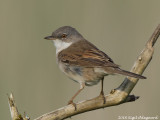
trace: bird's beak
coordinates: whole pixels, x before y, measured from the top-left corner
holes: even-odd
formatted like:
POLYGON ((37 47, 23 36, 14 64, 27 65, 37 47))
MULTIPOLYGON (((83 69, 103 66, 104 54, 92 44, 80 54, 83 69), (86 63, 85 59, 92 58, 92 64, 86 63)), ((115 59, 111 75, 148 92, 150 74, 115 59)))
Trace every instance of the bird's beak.
POLYGON ((53 36, 48 36, 43 39, 50 40, 55 40, 55 37, 53 36))

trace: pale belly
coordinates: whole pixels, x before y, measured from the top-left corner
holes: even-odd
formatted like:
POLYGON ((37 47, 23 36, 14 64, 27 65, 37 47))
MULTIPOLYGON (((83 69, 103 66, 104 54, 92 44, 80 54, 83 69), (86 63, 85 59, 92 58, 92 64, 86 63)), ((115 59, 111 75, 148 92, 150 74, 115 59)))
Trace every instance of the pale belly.
POLYGON ((62 64, 59 64, 59 67, 61 70, 62 71, 70 78, 75 81, 81 84, 81 83, 85 83, 86 86, 89 86, 96 85, 101 79, 102 81, 103 77, 107 74, 102 73, 102 71, 100 72, 96 70, 93 68, 85 68, 85 69, 80 67, 70 66, 62 64))

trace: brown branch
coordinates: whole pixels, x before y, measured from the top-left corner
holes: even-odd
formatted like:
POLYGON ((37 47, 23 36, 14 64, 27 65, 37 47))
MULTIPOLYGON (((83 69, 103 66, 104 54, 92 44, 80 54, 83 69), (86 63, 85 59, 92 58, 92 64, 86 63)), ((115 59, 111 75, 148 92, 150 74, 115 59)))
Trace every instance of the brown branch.
MULTIPOLYGON (((160 24, 159 24, 153 33, 151 37, 147 42, 144 49, 142 51, 137 59, 134 64, 131 70, 131 72, 137 73, 138 74, 142 74, 144 71, 146 67, 147 67, 151 60, 154 52, 154 48, 153 47, 158 38, 160 34, 160 24)), ((125 79, 121 85, 119 86, 118 90, 120 90, 124 91, 128 94, 130 93, 138 81, 138 79, 134 78, 133 78, 127 77, 129 78, 125 78, 125 79)))
MULTIPOLYGON (((77 114, 80 114, 85 112, 107 107, 112 106, 118 105, 123 103, 130 102, 134 101, 139 98, 138 96, 130 95, 129 95, 132 90, 138 81, 138 79, 129 77, 125 78, 121 85, 117 88, 111 91, 110 94, 109 94, 105 96, 106 100, 106 102, 107 103, 103 104, 103 98, 100 96, 97 97, 92 99, 80 102, 76 104, 77 108, 76 112, 75 109, 72 105, 69 105, 56 110, 49 113, 47 113, 35 119, 36 120, 60 120, 73 116, 77 114)), ((147 43, 146 43, 145 47, 135 62, 131 70, 133 72, 138 74, 142 74, 147 66, 150 62, 151 61, 154 50, 154 48, 153 47, 158 38, 160 34, 160 25, 158 25, 158 26, 147 43)))

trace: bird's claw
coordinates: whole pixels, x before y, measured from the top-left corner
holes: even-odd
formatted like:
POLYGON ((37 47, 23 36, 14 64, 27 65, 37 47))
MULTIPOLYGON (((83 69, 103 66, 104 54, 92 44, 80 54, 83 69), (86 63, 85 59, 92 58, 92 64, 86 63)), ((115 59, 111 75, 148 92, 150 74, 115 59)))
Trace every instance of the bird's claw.
POLYGON ((74 107, 76 112, 77 108, 77 107, 75 103, 71 100, 68 102, 68 105, 72 104, 74 107))
POLYGON ((103 98, 103 104, 107 103, 106 102, 105 96, 103 91, 101 91, 99 96, 103 98))

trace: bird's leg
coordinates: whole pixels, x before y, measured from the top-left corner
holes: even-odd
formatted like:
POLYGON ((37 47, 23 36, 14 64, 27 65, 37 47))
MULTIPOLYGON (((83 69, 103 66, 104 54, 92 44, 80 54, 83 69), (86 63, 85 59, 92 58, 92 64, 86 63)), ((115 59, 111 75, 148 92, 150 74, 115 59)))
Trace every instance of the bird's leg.
POLYGON ((68 104, 72 104, 75 108, 76 111, 76 108, 77 110, 76 105, 73 101, 78 94, 84 89, 85 85, 84 83, 80 83, 80 88, 70 100, 68 103, 68 104))
POLYGON ((101 89, 100 96, 104 97, 103 98, 103 104, 107 103, 106 102, 106 100, 104 94, 103 88, 104 76, 101 81, 101 89))

